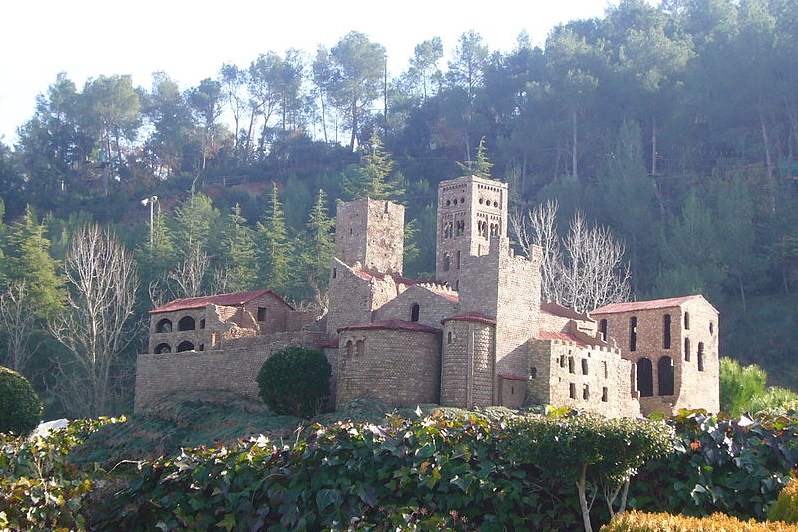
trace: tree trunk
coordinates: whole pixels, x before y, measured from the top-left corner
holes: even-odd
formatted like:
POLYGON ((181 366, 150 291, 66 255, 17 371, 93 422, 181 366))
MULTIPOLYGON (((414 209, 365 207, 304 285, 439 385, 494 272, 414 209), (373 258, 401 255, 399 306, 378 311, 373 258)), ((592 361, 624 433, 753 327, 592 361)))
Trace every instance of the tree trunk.
POLYGON ((774 171, 770 148, 769 136, 765 122, 763 113, 760 111, 759 115, 764 145, 767 170, 768 185, 770 189, 770 206, 771 214, 776 215, 776 202, 777 186, 774 171))
POLYGON ((651 173, 652 177, 657 175, 657 124, 656 117, 652 115, 652 150, 651 155, 652 159, 651 166, 651 173))
POLYGON ((586 532, 592 532, 592 526, 590 520, 589 509, 586 497, 586 474, 587 464, 583 464, 581 478, 576 483, 581 511, 582 513, 583 521, 586 532))
POLYGON ((577 111, 575 106, 572 113, 573 133, 572 165, 572 175, 575 180, 578 179, 578 146, 577 123, 577 111))
POLYGON ((355 146, 358 123, 357 108, 357 102, 353 99, 351 110, 352 112, 352 128, 350 140, 350 151, 354 153, 355 146))

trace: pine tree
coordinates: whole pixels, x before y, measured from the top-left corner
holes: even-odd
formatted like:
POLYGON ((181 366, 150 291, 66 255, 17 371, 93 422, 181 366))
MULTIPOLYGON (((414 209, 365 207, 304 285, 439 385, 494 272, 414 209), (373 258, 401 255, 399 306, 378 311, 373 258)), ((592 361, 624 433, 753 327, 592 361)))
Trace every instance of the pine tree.
POLYGON ((482 137, 478 146, 476 161, 466 161, 465 163, 457 162, 458 165, 461 170, 465 174, 487 179, 491 179, 491 169, 493 165, 489 160, 486 153, 486 148, 484 142, 485 138, 482 137))
POLYGON ((226 290, 231 291, 243 291, 255 289, 257 284, 255 237, 254 231, 246 225, 247 221, 242 215, 240 205, 236 204, 231 213, 228 215, 223 233, 221 247, 226 258, 226 290))
POLYGON ((390 154, 386 151, 380 137, 374 134, 369 141, 370 152, 363 156, 361 164, 344 173, 341 185, 344 192, 353 199, 368 197, 374 199, 397 199, 406 192, 401 184, 403 180, 399 175, 392 175, 394 164, 390 154))
POLYGON ((260 286, 271 288, 281 293, 285 293, 291 286, 293 275, 294 244, 289 238, 281 205, 279 201, 277 186, 274 182, 270 202, 269 210, 263 220, 257 224, 258 241, 259 245, 259 262, 261 266, 258 278, 260 286))
POLYGON ((214 208, 211 199, 203 193, 193 193, 176 209, 174 219, 175 223, 174 232, 174 241, 183 256, 187 256, 189 252, 198 248, 209 252, 213 249, 212 242, 220 215, 219 210, 214 208))
POLYGON ((309 283, 313 286, 318 287, 326 285, 330 263, 334 253, 334 237, 333 230, 335 222, 328 214, 326 206, 326 194, 323 189, 319 189, 316 201, 311 210, 306 226, 309 238, 307 248, 304 254, 304 263, 309 283))
POLYGON ((37 318, 44 319, 54 316, 63 306, 66 294, 63 280, 57 273, 61 265, 49 253, 51 243, 45 236, 45 226, 37 222, 29 206, 22 219, 11 226, 5 238, 3 268, 7 282, 25 280, 27 295, 34 306, 37 318))
POLYGON ((146 287, 154 279, 165 274, 175 266, 178 256, 172 232, 166 222, 166 216, 159 208, 153 217, 152 226, 147 224, 149 232, 151 230, 152 239, 148 239, 140 244, 135 251, 136 260, 142 280, 142 286, 146 287))

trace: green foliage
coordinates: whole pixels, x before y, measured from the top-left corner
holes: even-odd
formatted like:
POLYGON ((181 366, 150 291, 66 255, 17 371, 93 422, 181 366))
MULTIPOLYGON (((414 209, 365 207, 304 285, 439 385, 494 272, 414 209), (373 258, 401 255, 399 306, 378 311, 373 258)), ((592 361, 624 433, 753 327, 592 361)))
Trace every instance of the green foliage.
POLYGON ((334 233, 335 221, 328 215, 326 203, 327 195, 323 189, 319 189, 316 200, 310 212, 306 226, 308 237, 303 257, 307 277, 310 283, 318 287, 326 286, 329 274, 330 263, 334 253, 334 233))
POLYGON ((780 521, 792 524, 798 523, 798 479, 792 478, 781 491, 776 501, 770 509, 768 516, 768 521, 780 521))
POLYGON ((260 268, 258 279, 260 286, 271 288, 281 293, 286 293, 288 288, 291 287, 295 271, 293 264, 294 243, 289 237, 285 222, 282 206, 280 202, 276 183, 272 183, 269 208, 262 221, 256 225, 260 268))
POLYGON ((404 192, 404 187, 400 184, 401 178, 393 174, 394 162, 390 155, 385 149, 381 139, 375 134, 369 141, 366 154, 362 158, 362 163, 356 167, 356 170, 344 173, 342 177, 341 188, 350 199, 358 199, 368 197, 372 199, 386 199, 397 200, 404 192))
POLYGON ((35 429, 41 419, 42 405, 34 389, 25 377, 10 369, 0 366, 0 433, 11 432, 17 434, 25 434, 35 429))
POLYGON ((70 461, 70 453, 90 435, 105 425, 124 421, 124 419, 102 419, 91 421, 73 421, 66 428, 55 430, 44 436, 24 438, 0 434, 0 530, 31 531, 47 530, 69 532, 82 532, 87 530, 86 516, 93 505, 90 497, 97 488, 102 485, 105 472, 94 464, 78 467, 70 461))
POLYGON ((765 415, 753 418, 743 416, 737 421, 723 415, 714 417, 701 410, 681 412, 670 421, 676 431, 677 439, 674 452, 663 459, 650 462, 641 469, 639 478, 631 487, 629 505, 645 511, 663 511, 705 517, 715 512, 721 512, 738 517, 763 519, 779 492, 794 475, 794 468, 798 460, 798 417, 776 417, 765 415))
POLYGON ((237 203, 228 217, 222 232, 222 239, 221 244, 226 258, 227 280, 225 291, 233 292, 257 289, 257 278, 256 258, 257 252, 255 246, 255 232, 246 225, 247 220, 242 216, 240 207, 237 203))
POLYGON ((466 161, 465 163, 459 162, 457 164, 461 171, 465 175, 473 175, 480 178, 491 179, 491 169, 493 165, 489 160, 486 153, 485 138, 482 137, 479 143, 477 151, 476 160, 472 161, 466 161))
POLYGON ((270 356, 263 364, 257 376, 259 395, 272 410, 279 414, 292 415, 309 418, 319 413, 329 393, 329 385, 331 368, 324 354, 317 350, 295 347, 288 347, 270 356))
POLYGON ((788 389, 777 387, 767 387, 767 373, 756 364, 743 367, 738 361, 723 356, 720 361, 720 391, 721 409, 733 417, 738 417, 745 412, 752 413, 757 413, 764 410, 777 409, 798 401, 798 395, 788 389))

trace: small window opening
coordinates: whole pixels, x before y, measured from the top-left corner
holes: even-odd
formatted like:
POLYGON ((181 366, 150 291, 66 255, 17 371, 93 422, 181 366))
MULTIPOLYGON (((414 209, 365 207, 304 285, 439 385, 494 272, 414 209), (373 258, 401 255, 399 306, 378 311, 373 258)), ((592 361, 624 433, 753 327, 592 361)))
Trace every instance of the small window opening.
POLYGON ((588 360, 586 359, 582 359, 581 363, 582 367, 582 374, 584 375, 588 375, 589 373, 588 360))
POLYGON ((602 402, 608 402, 608 389, 607 387, 603 387, 602 390, 602 399, 601 397, 602 402))
POLYGON ((607 319, 604 319, 600 320, 600 326, 601 340, 605 342, 607 341, 608 324, 607 319))
POLYGON ((461 265, 461 251, 457 251, 456 256, 456 269, 460 269, 461 265))
POLYGON ((637 317, 630 317, 630 351, 636 351, 637 343, 637 317))
POLYGON ((605 380, 607 377, 608 379, 608 365, 606 361, 603 361, 603 370, 605 380))
POLYGON ((484 203, 484 199, 483 198, 479 198, 479 203, 480 205, 484 203))
POLYGON ((444 254, 444 261, 443 268, 444 266, 444 271, 449 271, 450 269, 450 265, 451 261, 450 257, 448 253, 444 254))
POLYGON ((576 386, 574 383, 570 383, 569 386, 569 395, 570 399, 576 399, 576 386))
POLYGON ((589 386, 588 384, 585 384, 583 388, 583 400, 587 401, 590 397, 590 393, 589 386))
POLYGON ((533 366, 533 367, 530 368, 530 377, 533 378, 537 378, 537 368, 533 366))
POLYGON ((663 349, 671 349, 671 315, 666 313, 663 317, 663 349))
POLYGON ((206 327, 206 320, 203 318, 200 322, 200 329, 205 329, 206 327))
POLYGON ((267 308, 263 307, 258 307, 257 312, 257 321, 262 322, 266 321, 267 317, 267 308))
POLYGON ((699 341, 697 351, 697 359, 698 371, 704 371, 704 343, 699 341))
POLYGON ((172 332, 172 323, 170 319, 165 318, 157 322, 156 329, 156 333, 168 333, 172 332))
POLYGON ((387 201, 385 201, 384 209, 384 213, 386 213, 386 215, 389 211, 389 202, 387 201))
POLYGON ((566 359, 565 355, 560 355, 560 357, 559 364, 561 368, 564 368, 566 365, 566 359))
POLYGON ((450 200, 446 200, 446 205, 447 207, 451 205, 451 201, 450 200))
POLYGON ((465 203, 465 200, 462 196, 460 200, 461 203, 465 203))
POLYGON ((195 330, 196 327, 194 318, 190 316, 185 316, 179 320, 178 325, 178 331, 184 331, 195 330))
POLYGON ((356 355, 361 357, 364 353, 364 340, 358 340, 356 343, 356 355))
POLYGON ((420 308, 419 304, 415 303, 414 303, 411 308, 411 321, 414 322, 418 322, 419 320, 420 308))
POLYGON ((447 335, 447 344, 451 344, 452 342, 452 332, 448 332, 447 335))
POLYGON ((511 386, 511 395, 514 395, 514 386, 511 386))
POLYGON ((197 350, 202 351, 206 350, 205 349, 205 348, 204 344, 200 344, 199 349, 197 350))
POLYGON ((195 349, 194 344, 188 341, 185 341, 180 343, 177 347, 177 352, 182 352, 191 351, 195 349))
POLYGON ((171 353, 171 346, 166 343, 162 343, 157 345, 154 349, 154 353, 157 354, 164 354, 171 353))
POLYGON ((690 340, 689 338, 685 338, 684 343, 684 357, 685 361, 689 362, 691 358, 691 347, 690 340))
POLYGON ((690 328, 690 319, 689 314, 690 313, 686 312, 684 314, 684 329, 689 330, 690 328))
POLYGON ((333 268, 332 271, 332 278, 337 278, 337 268, 333 268))
POLYGON ((455 291, 459 291, 459 280, 455 280, 455 291))
POLYGON ((714 325, 712 321, 710 321, 708 327, 709 325, 709 331, 711 335, 714 334, 714 325))
POLYGON ((353 234, 353 230, 351 227, 349 230, 349 234, 351 235, 353 234))
POLYGON ((568 358, 568 363, 569 373, 575 373, 575 362, 573 357, 572 356, 568 358))
POLYGON ((351 340, 346 341, 346 355, 350 358, 353 354, 353 344, 351 340))

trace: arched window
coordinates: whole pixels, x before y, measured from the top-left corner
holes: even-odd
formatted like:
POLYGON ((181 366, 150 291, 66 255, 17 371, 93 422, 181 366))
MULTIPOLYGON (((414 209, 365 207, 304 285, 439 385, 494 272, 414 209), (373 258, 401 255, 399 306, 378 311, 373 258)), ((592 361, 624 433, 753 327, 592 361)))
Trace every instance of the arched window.
POLYGON ((689 330, 690 328, 690 322, 689 313, 685 311, 684 314, 684 329, 689 330))
POLYGON ((178 325, 178 331, 186 331, 195 330, 196 327, 194 318, 190 316, 185 316, 179 320, 178 325))
POLYGON ((193 343, 189 341, 182 341, 177 347, 177 352, 193 351, 195 348, 193 343))
POLYGON ((710 335, 714 334, 714 325, 712 321, 710 321, 708 325, 709 329, 709 331, 710 335))
POLYGON ((699 341, 697 351, 697 359, 698 371, 704 371, 704 343, 699 341))
POLYGON ((418 322, 419 320, 420 308, 419 304, 415 303, 411 306, 411 312, 410 321, 414 322, 418 322))
POLYGON ((607 319, 603 319, 601 320, 600 321, 600 326, 601 340, 605 342, 607 341, 608 328, 608 324, 607 319))
POLYGON ((171 346, 166 343, 162 343, 157 345, 154 349, 154 353, 156 354, 160 354, 171 353, 171 346))
POLYGON ((361 357, 364 353, 364 340, 358 340, 355 347, 356 349, 356 355, 361 357))
POLYGON ((166 318, 164 318, 157 322, 156 327, 156 333, 168 333, 172 332, 172 321, 166 318))
POLYGON ((353 354, 353 344, 351 340, 346 341, 346 356, 350 358, 353 354))
POLYGON ((684 342, 684 360, 688 362, 690 361, 691 355, 691 348, 690 339, 685 337, 684 342))
POLYGON ((629 343, 630 347, 630 351, 636 351, 637 343, 637 317, 632 316, 630 319, 629 343))
POLYGON ((583 400, 587 401, 590 397, 590 393, 589 386, 588 384, 585 384, 583 388, 583 400))
POLYGON ((653 396, 653 370, 651 361, 647 358, 640 358, 637 362, 637 388, 641 397, 648 397, 653 396))
POLYGON ((452 343, 452 333, 450 330, 447 334, 447 343, 450 344, 452 343))
POLYGON ((671 315, 666 313, 663 317, 663 349, 671 349, 671 315))
POLYGON ((450 265, 451 261, 450 257, 448 253, 444 253, 444 262, 443 266, 445 272, 450 270, 450 265))
POLYGON ((658 384, 658 395, 662 396, 673 395, 674 393, 674 367, 671 357, 665 356, 659 359, 657 364, 658 384))

